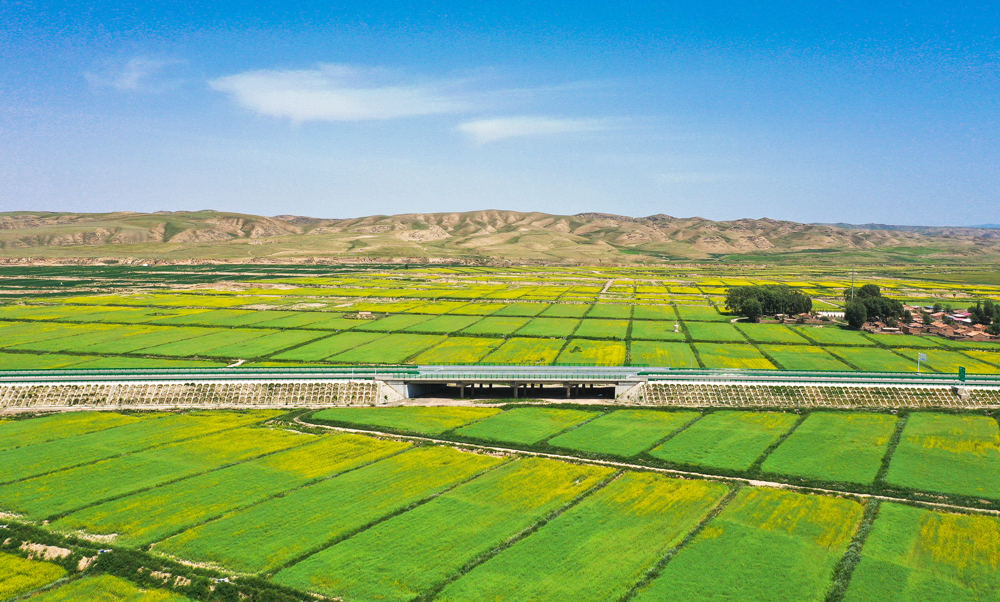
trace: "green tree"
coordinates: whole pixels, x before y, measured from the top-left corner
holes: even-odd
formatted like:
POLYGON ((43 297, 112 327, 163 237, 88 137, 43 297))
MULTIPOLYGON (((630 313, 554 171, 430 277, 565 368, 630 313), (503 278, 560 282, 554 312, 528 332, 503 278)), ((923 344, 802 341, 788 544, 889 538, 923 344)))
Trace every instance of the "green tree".
POLYGON ((752 322, 758 322, 763 312, 763 307, 759 300, 752 298, 744 302, 742 306, 742 314, 752 322))
POLYGON ((867 310, 863 302, 856 300, 847 303, 845 307, 845 317, 850 328, 859 329, 867 322, 868 318, 867 310))

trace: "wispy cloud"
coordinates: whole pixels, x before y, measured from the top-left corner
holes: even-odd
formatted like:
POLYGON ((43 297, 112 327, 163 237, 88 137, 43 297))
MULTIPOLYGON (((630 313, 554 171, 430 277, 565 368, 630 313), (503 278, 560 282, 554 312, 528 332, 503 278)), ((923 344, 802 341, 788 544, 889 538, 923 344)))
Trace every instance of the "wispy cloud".
POLYGON ((165 80, 160 77, 165 68, 175 65, 181 64, 185 61, 173 59, 160 59, 143 56, 138 56, 132 58, 124 64, 114 64, 106 66, 101 73, 87 72, 83 75, 94 88, 112 88, 123 91, 157 92, 172 87, 176 84, 176 80, 165 80))
POLYGON ((316 69, 304 70, 257 70, 218 78, 208 82, 212 89, 229 95, 241 105, 263 115, 290 119, 295 122, 322 121, 355 121, 384 120, 429 115, 465 112, 474 108, 471 97, 461 91, 458 82, 419 83, 415 84, 383 83, 395 76, 385 70, 356 68, 343 65, 322 65, 316 69))
POLYGON ((519 116, 515 117, 484 119, 470 121, 460 124, 457 129, 468 136, 478 144, 485 144, 509 138, 518 137, 537 136, 605 130, 609 127, 606 121, 593 119, 572 119, 537 116, 519 116))

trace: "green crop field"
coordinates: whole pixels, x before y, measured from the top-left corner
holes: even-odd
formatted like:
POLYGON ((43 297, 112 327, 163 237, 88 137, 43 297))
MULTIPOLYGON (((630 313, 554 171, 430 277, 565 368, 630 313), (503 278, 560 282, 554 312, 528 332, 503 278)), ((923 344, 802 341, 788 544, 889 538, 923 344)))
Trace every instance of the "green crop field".
POLYGON ((683 341, 687 339, 684 330, 679 328, 679 324, 669 321, 634 320, 632 323, 631 339, 643 339, 661 341, 683 341))
POLYGON ((667 412, 651 410, 619 410, 599 417, 581 426, 549 440, 549 445, 595 454, 604 454, 628 457, 634 456, 648 449, 698 416, 697 412, 667 412))
MULTIPOLYGON (((995 374, 1000 372, 998 368, 969 357, 962 353, 955 351, 935 350, 924 351, 927 357, 926 363, 930 365, 935 371, 945 373, 957 373, 960 367, 965 367, 968 373, 983 374, 995 374)), ((912 349, 900 349, 896 351, 914 358, 922 350, 912 349)))
POLYGON ((876 345, 873 341, 865 337, 862 333, 843 329, 836 326, 825 326, 821 327, 788 327, 816 344, 823 345, 872 346, 876 345))
POLYGON ((515 443, 526 445, 538 443, 563 431, 598 416, 596 412, 543 408, 516 408, 456 430, 455 434, 465 437, 491 441, 515 443))
POLYGON ((47 518, 105 500, 232 463, 304 444, 309 440, 308 436, 278 429, 239 428, 157 447, 132 454, 111 458, 94 463, 67 469, 0 486, 0 499, 4 509, 39 519, 47 518))
POLYGON ((281 584, 344 599, 405 601, 438 585, 473 559, 497 546, 614 473, 610 468, 568 464, 544 459, 529 458, 508 464, 404 514, 390 519, 276 574, 274 580, 281 584))
POLYGON ((481 335, 509 335, 528 324, 531 319, 526 317, 500 317, 492 316, 481 319, 461 332, 462 334, 481 335))
POLYGON ((501 410, 493 408, 465 407, 395 407, 393 408, 332 408, 319 411, 312 416, 314 420, 371 428, 386 428, 396 431, 435 435, 499 414, 501 410))
POLYGON ((550 304, 540 303, 513 303, 493 313, 494 316, 534 317, 540 314, 548 308, 550 304))
POLYGON ((99 431, 137 422, 141 420, 138 416, 107 412, 90 412, 86 413, 72 413, 54 414, 33 419, 0 423, 0 450, 6 450, 99 431))
POLYGON ((564 345, 564 341, 553 339, 523 338, 512 338, 507 340, 495 351, 483 359, 481 363, 488 364, 550 365, 555 361, 564 345))
MULTIPOLYGON (((377 441, 355 435, 327 435, 322 437, 312 437, 305 445, 184 479, 74 512, 52 523, 52 529, 71 533, 80 530, 94 534, 116 534, 116 541, 129 545, 144 545, 158 541, 182 530, 235 510, 258 503, 278 494, 383 458, 406 449, 406 443, 377 441)), ((212 465, 204 462, 203 468, 210 469, 212 465)))
POLYGON ((542 317, 553 318, 559 317, 562 318, 581 318, 589 312, 591 306, 587 304, 552 304, 538 315, 542 317))
POLYGON ((837 481, 865 484, 871 483, 877 474, 898 420, 895 415, 882 414, 814 412, 767 458, 761 467, 763 471, 827 481, 837 481))
POLYGON ((630 356, 632 365, 643 365, 657 367, 688 368, 698 368, 698 362, 690 346, 686 343, 665 343, 646 341, 632 341, 630 345, 630 356))
POLYGON ((404 329, 405 332, 414 332, 434 334, 447 334, 459 331, 467 328, 479 321, 480 317, 471 316, 443 315, 434 318, 404 329))
POLYGON ((192 602, 190 599, 170 592, 166 590, 161 590, 141 588, 123 579, 109 575, 98 575, 77 580, 52 590, 47 591, 31 598, 34 602, 77 602, 81 601, 96 602, 192 602))
POLYGON ((529 323, 516 332, 518 336, 535 337, 553 337, 564 338, 572 335, 580 324, 581 320, 565 318, 549 318, 542 317, 534 319, 529 323))
POLYGON ((394 364, 403 363, 406 359, 438 344, 445 340, 441 335, 395 334, 391 334, 383 338, 359 346, 329 358, 330 362, 386 364, 394 364))
POLYGON ((433 315, 401 314, 396 314, 377 320, 366 320, 360 325, 353 330, 379 332, 393 332, 400 331, 433 319, 433 315))
POLYGON ((910 415, 892 459, 886 479, 889 484, 914 489, 960 495, 1000 499, 1000 426, 993 417, 916 412, 910 415))
POLYGON ((574 336, 579 337, 602 339, 625 339, 628 331, 629 324, 628 320, 594 319, 589 318, 581 321, 580 325, 575 331, 574 336))
POLYGON ((315 331, 270 331, 267 335, 253 339, 249 341, 214 349, 211 354, 218 357, 247 358, 255 358, 269 355, 287 348, 297 346, 328 335, 327 333, 315 331))
POLYGON ((495 303, 470 303, 448 312, 453 315, 465 315, 488 316, 504 308, 505 304, 495 303))
POLYGON ((556 361, 560 364, 571 365, 590 365, 611 366, 624 365, 627 354, 626 344, 622 342, 598 341, 583 339, 569 339, 556 361))
POLYGON ((707 368, 738 369, 775 369, 776 367, 769 361, 755 348, 749 344, 731 345, 712 343, 697 343, 695 346, 702 361, 707 368))
POLYGON ((297 348, 274 355, 274 359, 286 360, 319 361, 359 346, 371 343, 387 336, 381 333, 355 332, 347 332, 334 335, 302 346, 297 348))
POLYGON ((491 353, 504 342, 499 339, 495 339, 464 337, 450 337, 434 347, 425 351, 412 359, 412 363, 419 365, 450 364, 475 364, 491 353))
POLYGON ((792 413, 729 411, 716 411, 705 416, 663 444, 651 450, 649 454, 653 457, 677 464, 701 466, 717 469, 739 471, 746 470, 773 444, 794 425, 798 417, 792 413))
POLYGON ((217 350, 234 346, 243 346, 263 337, 281 332, 276 330, 254 329, 226 329, 216 331, 202 336, 142 349, 141 351, 146 354, 179 357, 205 355, 225 357, 224 353, 216 355, 217 350))
POLYGON ((11 554, 0 552, 0 600, 10 600, 45 586, 65 576, 67 571, 60 566, 46 562, 28 560, 11 554))
POLYGON ((721 484, 692 481, 681 481, 647 473, 626 473, 561 516, 545 525, 539 532, 521 543, 502 552, 444 589, 437 599, 447 602, 476 602, 493 598, 500 591, 506 600, 535 600, 575 602, 582 600, 617 600, 627 593, 631 586, 695 525, 725 494, 726 488, 721 484))
POLYGON ((861 560, 854 572, 845 598, 845 602, 860 602, 874 600, 889 602, 907 602, 913 600, 970 601, 1000 600, 1000 521, 996 517, 948 514, 892 503, 884 503, 880 506, 878 516, 861 552, 861 560))
POLYGON ((758 349, 772 358, 785 370, 818 371, 850 371, 851 367, 836 357, 820 347, 801 345, 760 345, 758 349))
POLYGON ((659 305, 638 305, 634 307, 633 316, 633 320, 644 320, 667 321, 671 323, 677 321, 678 315, 673 306, 659 305))
POLYGON ((932 337, 910 336, 883 334, 874 334, 864 333, 865 337, 881 345, 888 347, 920 348, 925 349, 942 349, 942 345, 937 342, 945 340, 938 337, 932 337))
POLYGON ((632 306, 621 304, 605 304, 599 303, 592 306, 590 310, 586 315, 587 318, 602 318, 622 320, 628 320, 632 315, 632 306))
POLYGON ((720 323, 710 323, 694 322, 692 323, 685 323, 685 327, 691 338, 696 341, 727 342, 732 342, 745 343, 746 339, 740 331, 730 324, 720 323))
POLYGON ((156 545, 155 550, 197 562, 212 562, 246 572, 274 571, 308 551, 316 549, 377 519, 394 513, 499 464, 502 460, 496 457, 460 452, 449 448, 429 447, 402 453, 347 473, 334 479, 321 481, 185 531, 156 545), (317 508, 332 508, 335 512, 317 512, 317 508))
POLYGON ((706 306, 686 305, 677 305, 676 310, 681 319, 688 321, 728 322, 737 316, 729 316, 720 314, 715 308, 706 306))
POLYGON ((843 554, 862 515, 860 504, 845 499, 747 487, 699 534, 668 563, 662 573, 635 597, 636 602, 655 602, 705 600, 750 600, 786 601, 823 600, 835 566, 843 554))
MULTIPOLYGON (((892 371, 897 372, 917 372, 917 360, 916 353, 912 354, 912 359, 908 359, 888 349, 872 348, 829 347, 827 351, 849 364, 858 368, 863 371, 882 372, 892 371)), ((929 367, 924 366, 920 369, 926 372, 933 372, 929 367)))
POLYGON ((804 345, 809 343, 809 340, 799 334, 800 331, 790 329, 782 325, 775 324, 736 323, 736 328, 741 331, 751 340, 758 343, 776 343, 798 345, 804 345))

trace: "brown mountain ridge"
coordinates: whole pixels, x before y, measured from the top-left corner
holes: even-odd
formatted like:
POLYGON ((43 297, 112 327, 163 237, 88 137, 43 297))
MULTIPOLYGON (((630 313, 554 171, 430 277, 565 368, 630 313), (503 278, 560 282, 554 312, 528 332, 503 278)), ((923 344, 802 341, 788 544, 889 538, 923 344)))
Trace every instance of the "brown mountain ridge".
POLYGON ((338 219, 327 219, 288 215, 269 217, 209 210, 193 212, 48 213, 27 211, 0 213, 0 259, 8 263, 60 260, 116 259, 126 261, 180 262, 197 261, 244 262, 375 262, 554 263, 581 264, 719 260, 780 261, 808 258, 819 261, 839 261, 847 253, 855 260, 867 262, 925 262, 961 257, 966 261, 996 262, 1000 245, 996 230, 973 228, 923 229, 869 229, 821 224, 807 224, 766 218, 714 221, 698 217, 680 218, 659 214, 641 218, 600 213, 568 215, 491 210, 456 213, 425 213, 338 219))

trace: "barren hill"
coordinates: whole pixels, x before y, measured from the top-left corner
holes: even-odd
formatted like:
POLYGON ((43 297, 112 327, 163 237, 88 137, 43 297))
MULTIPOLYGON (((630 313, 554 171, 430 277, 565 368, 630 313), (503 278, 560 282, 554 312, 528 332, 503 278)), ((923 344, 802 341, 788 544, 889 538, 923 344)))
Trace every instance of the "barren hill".
POLYGON ((326 219, 287 215, 268 217, 215 211, 93 214, 26 212, 0 213, 0 260, 7 262, 81 261, 170 262, 210 261, 231 262, 264 261, 275 262, 415 262, 424 261, 490 263, 630 263, 655 260, 711 260, 788 261, 793 260, 840 261, 848 253, 855 262, 904 262, 962 258, 966 261, 995 262, 1000 256, 1000 243, 995 230, 963 228, 916 231, 876 226, 870 229, 819 224, 805 224, 764 218, 714 222, 703 218, 677 218, 661 214, 640 218, 599 213, 568 215, 486 210, 461 213, 410 214, 343 219, 326 219))

